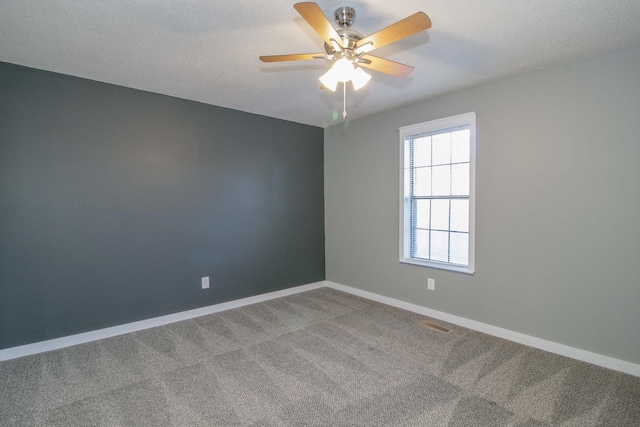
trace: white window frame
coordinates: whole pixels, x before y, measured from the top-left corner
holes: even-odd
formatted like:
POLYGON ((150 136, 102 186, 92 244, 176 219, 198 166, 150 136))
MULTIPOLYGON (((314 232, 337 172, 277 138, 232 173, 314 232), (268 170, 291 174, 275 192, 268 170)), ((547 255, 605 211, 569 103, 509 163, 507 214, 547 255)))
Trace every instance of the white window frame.
POLYGON ((400 174, 400 208, 399 229, 400 243, 399 247, 400 255, 400 262, 410 264, 471 274, 475 273, 475 186, 476 164, 476 116, 474 112, 464 114, 403 127, 399 128, 400 174), (410 257, 410 232, 411 228, 409 198, 405 194, 405 173, 410 169, 410 165, 405 165, 405 141, 421 135, 435 133, 459 127, 468 125, 470 132, 469 187, 469 240, 468 265, 464 266, 443 262, 410 257))

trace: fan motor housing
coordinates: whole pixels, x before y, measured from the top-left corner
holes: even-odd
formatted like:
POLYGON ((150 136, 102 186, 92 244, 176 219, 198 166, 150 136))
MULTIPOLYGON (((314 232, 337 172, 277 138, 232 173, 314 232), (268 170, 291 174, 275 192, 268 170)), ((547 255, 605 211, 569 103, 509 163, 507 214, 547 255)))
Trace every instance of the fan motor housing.
MULTIPOLYGON (((362 34, 354 30, 346 28, 335 30, 340 36, 342 40, 342 45, 343 49, 347 49, 351 50, 354 49, 358 41, 364 38, 362 34)), ((324 45, 326 53, 330 55, 335 54, 335 50, 333 46, 326 43, 324 45)), ((340 42, 339 40, 336 41, 340 42)))

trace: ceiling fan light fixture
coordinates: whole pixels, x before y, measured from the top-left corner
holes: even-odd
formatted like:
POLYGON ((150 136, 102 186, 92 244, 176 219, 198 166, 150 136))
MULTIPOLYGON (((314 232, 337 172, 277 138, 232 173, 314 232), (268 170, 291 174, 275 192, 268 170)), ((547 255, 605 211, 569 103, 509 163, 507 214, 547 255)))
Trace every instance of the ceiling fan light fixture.
POLYGON ((371 75, 366 72, 359 67, 355 67, 355 71, 354 71, 351 79, 353 86, 354 90, 358 91, 357 90, 365 86, 371 78, 371 75))
POLYGON ((317 4, 312 2, 301 2, 294 4, 294 8, 324 41, 324 52, 318 53, 260 56, 260 60, 264 62, 272 62, 293 61, 313 59, 325 59, 333 62, 331 68, 323 75, 319 79, 323 87, 335 92, 339 83, 343 82, 343 118, 346 118, 346 83, 351 80, 354 90, 362 89, 372 77, 358 66, 362 65, 369 69, 398 77, 405 77, 413 71, 413 67, 370 55, 369 52, 412 35, 430 28, 431 24, 430 18, 423 12, 417 12, 389 26, 366 37, 350 28, 355 18, 355 10, 350 7, 337 8, 334 12, 334 18, 340 29, 336 30, 317 4))

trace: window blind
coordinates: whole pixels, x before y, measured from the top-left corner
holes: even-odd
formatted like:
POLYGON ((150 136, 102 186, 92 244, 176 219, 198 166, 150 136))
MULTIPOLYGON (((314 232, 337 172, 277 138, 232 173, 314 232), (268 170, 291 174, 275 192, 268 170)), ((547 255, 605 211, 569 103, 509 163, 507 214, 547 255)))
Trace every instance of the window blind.
POLYGON ((404 177, 409 179, 405 201, 409 204, 409 254, 410 258, 440 262, 464 266, 469 264, 469 231, 470 127, 466 125, 407 137, 405 141, 405 164, 410 167, 404 177))

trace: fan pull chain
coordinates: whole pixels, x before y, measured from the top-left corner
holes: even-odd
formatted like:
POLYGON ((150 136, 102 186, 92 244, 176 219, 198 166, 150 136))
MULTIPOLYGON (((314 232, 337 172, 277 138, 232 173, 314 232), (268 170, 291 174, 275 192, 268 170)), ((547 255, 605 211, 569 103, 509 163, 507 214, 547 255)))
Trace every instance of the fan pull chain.
POLYGON ((343 114, 343 120, 345 120, 347 115, 346 108, 346 82, 343 82, 343 111, 342 116, 343 114))

